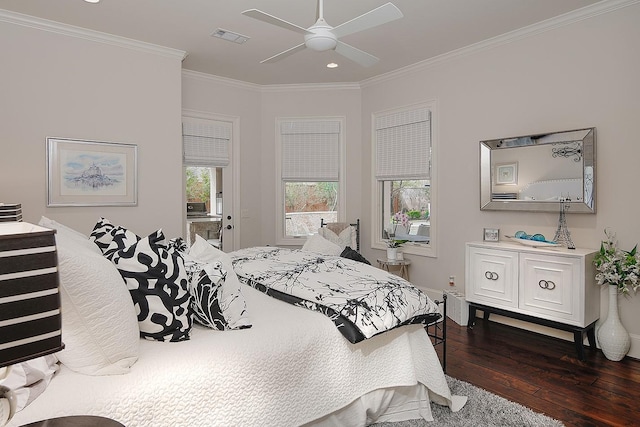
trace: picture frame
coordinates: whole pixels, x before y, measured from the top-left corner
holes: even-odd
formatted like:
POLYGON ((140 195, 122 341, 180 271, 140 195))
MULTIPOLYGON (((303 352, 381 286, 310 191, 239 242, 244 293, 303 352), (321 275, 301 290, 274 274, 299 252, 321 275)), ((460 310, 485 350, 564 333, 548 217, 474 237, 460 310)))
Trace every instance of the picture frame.
POLYGON ((492 242, 498 242, 499 240, 499 229, 495 228, 484 228, 483 231, 483 241, 492 242))
POLYGON ((496 165, 496 170, 495 174, 496 180, 496 184, 501 185, 513 185, 517 184, 518 172, 518 165, 516 161, 512 163, 505 163, 496 165))
POLYGON ((47 207, 70 206, 137 206, 137 145, 131 144, 60 138, 47 138, 47 207))

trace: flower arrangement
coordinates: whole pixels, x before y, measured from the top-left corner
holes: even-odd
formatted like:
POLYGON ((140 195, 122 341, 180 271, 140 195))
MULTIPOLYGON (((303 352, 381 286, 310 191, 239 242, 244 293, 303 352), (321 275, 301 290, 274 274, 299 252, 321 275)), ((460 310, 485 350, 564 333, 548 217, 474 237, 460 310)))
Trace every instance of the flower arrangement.
POLYGON ((397 228, 399 224, 403 226, 407 231, 409 227, 409 216, 405 213, 400 211, 396 213, 392 216, 391 221, 393 225, 393 230, 390 234, 387 243, 388 248, 398 248, 409 240, 400 240, 394 238, 396 234, 397 228))
POLYGON ((630 252, 620 249, 614 233, 609 230, 605 229, 607 240, 601 242, 601 246, 599 251, 594 258, 594 264, 598 272, 595 277, 598 284, 602 285, 606 284, 616 286, 619 293, 626 295, 630 294, 630 290, 636 292, 640 286, 640 255, 637 251, 637 244, 630 252))

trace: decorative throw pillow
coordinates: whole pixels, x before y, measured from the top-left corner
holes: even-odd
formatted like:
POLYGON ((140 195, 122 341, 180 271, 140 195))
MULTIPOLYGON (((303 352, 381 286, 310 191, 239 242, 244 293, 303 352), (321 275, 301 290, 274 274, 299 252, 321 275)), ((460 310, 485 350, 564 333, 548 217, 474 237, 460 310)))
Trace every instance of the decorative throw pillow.
POLYGON ((121 229, 114 234, 112 242, 105 252, 110 254, 109 258, 118 269, 128 288, 137 311, 140 334, 145 339, 177 341, 187 340, 192 326, 191 299, 188 287, 188 279, 182 256, 177 251, 168 249, 164 243, 164 235, 160 229, 143 239, 138 240, 125 230, 121 229))
MULTIPOLYGON (((56 227, 56 242, 59 265, 59 273, 62 319, 62 338, 66 348, 56 354, 57 358, 70 369, 86 375, 110 375, 127 373, 138 357, 140 336, 134 305, 118 271, 108 260, 104 258, 86 235, 83 240, 75 232, 69 232, 67 227, 56 227)), ((45 218, 39 223, 43 226, 52 226, 52 222, 45 218)))
POLYGON ((193 312, 195 321, 207 327, 217 330, 242 329, 252 327, 246 321, 239 325, 237 323, 232 326, 229 322, 234 320, 231 316, 227 319, 228 314, 233 313, 233 306, 237 299, 229 298, 225 294, 225 281, 228 273, 223 269, 221 262, 217 261, 216 262, 207 264, 199 264, 190 280, 190 291, 194 300, 193 312))
POLYGON ((367 264, 371 265, 371 263, 358 252, 352 249, 352 248, 348 246, 347 245, 340 255, 341 257, 353 260, 367 264))
POLYGON ((242 286, 233 268, 230 256, 214 247, 197 234, 195 240, 189 251, 188 257, 196 264, 200 264, 200 268, 207 277, 203 277, 199 272, 195 282, 191 282, 192 291, 201 311, 207 311, 211 313, 204 325, 218 329, 217 325, 221 325, 225 329, 242 329, 252 327, 247 311, 246 302, 241 290, 242 286), (214 306, 206 307, 209 301, 217 304, 219 311, 214 306), (217 323, 210 320, 223 318, 224 322, 217 323), (202 299, 206 292, 207 300, 202 299))
POLYGON ((113 239, 113 235, 112 231, 114 231, 115 227, 110 221, 102 217, 101 217, 94 227, 90 234, 90 238, 98 247, 103 254, 111 243, 113 239))
POLYGON ((337 234, 328 227, 322 227, 318 229, 318 234, 320 235, 329 241, 339 246, 342 251, 346 246, 352 246, 355 240, 353 227, 348 226, 337 234))
POLYGON ((111 259, 118 251, 124 250, 136 243, 141 239, 138 235, 121 226, 117 226, 112 229, 110 233, 112 238, 111 242, 108 247, 104 249, 103 254, 107 259, 111 259))
POLYGON ((326 239, 318 234, 315 234, 308 237, 305 243, 302 248, 303 251, 313 252, 325 255, 333 255, 337 256, 340 255, 343 249, 336 244, 326 239))

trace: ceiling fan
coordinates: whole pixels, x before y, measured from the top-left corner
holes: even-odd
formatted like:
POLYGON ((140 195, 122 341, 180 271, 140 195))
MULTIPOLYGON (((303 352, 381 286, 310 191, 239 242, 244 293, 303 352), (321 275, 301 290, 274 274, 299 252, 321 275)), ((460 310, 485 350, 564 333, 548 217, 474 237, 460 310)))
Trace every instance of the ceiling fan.
POLYGON ((330 26, 324 19, 323 12, 323 0, 318 0, 316 22, 310 28, 304 28, 259 10, 255 9, 245 10, 242 14, 274 25, 300 33, 304 35, 304 42, 264 60, 260 63, 272 63, 280 60, 294 53, 307 48, 318 51, 334 50, 341 55, 365 67, 370 67, 380 60, 376 57, 339 40, 341 37, 375 27, 403 17, 402 13, 393 3, 387 3, 383 5, 335 27, 330 26))

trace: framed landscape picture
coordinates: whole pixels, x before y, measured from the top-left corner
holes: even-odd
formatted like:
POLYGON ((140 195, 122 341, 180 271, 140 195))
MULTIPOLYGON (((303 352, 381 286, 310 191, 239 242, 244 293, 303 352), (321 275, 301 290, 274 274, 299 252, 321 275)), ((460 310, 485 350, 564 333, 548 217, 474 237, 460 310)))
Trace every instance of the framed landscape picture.
POLYGON ((58 138, 47 138, 47 206, 135 206, 137 202, 137 146, 132 144, 78 140, 58 138))

